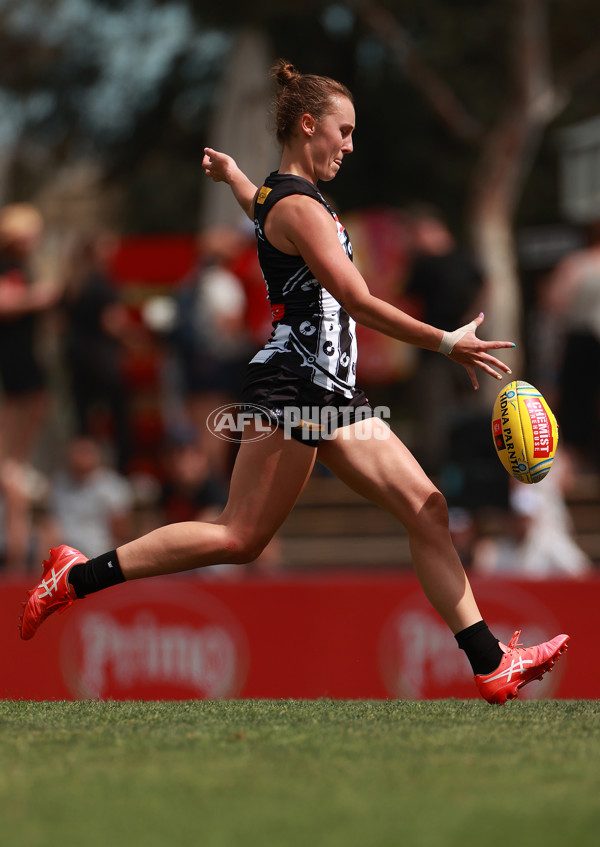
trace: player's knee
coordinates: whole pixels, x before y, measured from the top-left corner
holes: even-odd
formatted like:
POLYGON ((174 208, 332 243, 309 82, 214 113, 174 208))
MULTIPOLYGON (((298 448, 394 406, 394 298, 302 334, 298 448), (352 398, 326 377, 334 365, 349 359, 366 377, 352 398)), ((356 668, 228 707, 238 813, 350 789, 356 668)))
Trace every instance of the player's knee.
POLYGON ((424 500, 416 515, 415 525, 414 529, 421 534, 426 535, 430 535, 443 530, 447 530, 449 526, 449 516, 447 503, 443 494, 438 490, 434 488, 424 500))
POLYGON ((263 551, 268 541, 259 537, 233 535, 229 537, 227 546, 229 555, 229 560, 231 564, 247 564, 257 559, 263 551))

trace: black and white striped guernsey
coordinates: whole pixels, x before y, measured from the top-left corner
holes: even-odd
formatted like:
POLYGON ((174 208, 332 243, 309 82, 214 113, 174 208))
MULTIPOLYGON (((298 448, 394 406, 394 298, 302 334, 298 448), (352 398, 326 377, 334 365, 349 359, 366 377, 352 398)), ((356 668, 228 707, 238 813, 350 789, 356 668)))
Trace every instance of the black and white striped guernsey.
POLYGON ((287 369, 327 390, 340 392, 346 397, 352 397, 355 383, 357 350, 355 322, 329 292, 323 288, 301 257, 286 254, 276 249, 265 237, 264 226, 267 214, 281 198, 295 194, 307 195, 323 205, 332 216, 337 224, 338 237, 348 257, 352 260, 352 247, 347 233, 332 209, 315 186, 303 177, 273 172, 266 180, 256 196, 254 218, 259 260, 272 310, 273 330, 267 343, 253 358, 251 364, 268 364, 287 369))

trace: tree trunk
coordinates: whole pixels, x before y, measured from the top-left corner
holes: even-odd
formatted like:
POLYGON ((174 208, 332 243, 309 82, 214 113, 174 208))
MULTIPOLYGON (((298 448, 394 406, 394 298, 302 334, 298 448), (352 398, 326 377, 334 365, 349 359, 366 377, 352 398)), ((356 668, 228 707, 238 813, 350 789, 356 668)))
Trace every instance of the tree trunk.
MULTIPOLYGON (((503 357, 510 365, 515 378, 524 378, 525 352, 522 337, 522 289, 519 277, 514 236, 514 217, 531 164, 536 156, 545 128, 560 109, 561 102, 551 81, 547 47, 546 0, 513 0, 513 38, 510 44, 513 92, 508 109, 481 143, 479 161, 473 176, 468 214, 468 221, 473 247, 484 271, 486 282, 484 305, 486 317, 481 334, 490 339, 513 341, 518 347, 503 357)), ((488 399, 495 395, 498 387, 487 382, 485 395, 488 399)))
MULTIPOLYGON (((226 151, 254 183, 260 185, 268 173, 278 166, 280 152, 268 125, 267 117, 271 94, 269 75, 270 45, 262 33, 250 28, 241 31, 231 50, 231 60, 224 76, 207 146, 226 151)), ((201 229, 216 225, 237 228, 247 226, 248 222, 230 192, 224 192, 222 186, 205 179, 202 192, 202 204, 199 224, 201 229)))
MULTIPOLYGON (((489 133, 482 146, 478 164, 473 176, 467 213, 471 243, 483 271, 485 282, 483 310, 487 316, 479 335, 488 339, 512 341, 518 346, 505 357, 515 375, 521 375, 524 362, 521 335, 522 304, 513 229, 513 216, 523 172, 524 151, 530 141, 530 130, 523 114, 519 112, 515 117, 505 120, 489 133)), ((486 381, 485 399, 496 393, 497 386, 486 381)))
MULTIPOLYGON (((515 351, 500 355, 509 363, 515 377, 523 377, 524 353, 522 341, 522 304, 513 231, 515 213, 527 175, 545 129, 564 104, 551 80, 547 28, 547 0, 511 0, 512 37, 509 44, 511 85, 507 92, 508 106, 490 130, 485 131, 480 121, 468 113, 449 86, 446 80, 425 62, 400 22, 388 11, 377 3, 355 1, 354 5, 364 20, 388 47, 402 71, 421 92, 438 116, 455 137, 471 144, 479 155, 471 186, 468 207, 468 223, 473 246, 486 277, 484 309, 487 315, 480 334, 484 338, 515 341, 515 351)), ((491 380, 482 380, 481 401, 487 402, 498 388, 491 380)))
MULTIPOLYGON (((522 308, 520 283, 517 270, 511 218, 502 207, 492 202, 486 203, 485 195, 479 203, 473 206, 470 223, 472 243, 485 277, 483 310, 486 317, 479 334, 481 338, 512 341, 518 346, 512 351, 500 351, 498 356, 509 365, 515 378, 523 377, 524 353, 521 337, 522 308)), ((499 387, 490 380, 480 380, 483 391, 480 396, 482 402, 488 402, 495 397, 499 387)))

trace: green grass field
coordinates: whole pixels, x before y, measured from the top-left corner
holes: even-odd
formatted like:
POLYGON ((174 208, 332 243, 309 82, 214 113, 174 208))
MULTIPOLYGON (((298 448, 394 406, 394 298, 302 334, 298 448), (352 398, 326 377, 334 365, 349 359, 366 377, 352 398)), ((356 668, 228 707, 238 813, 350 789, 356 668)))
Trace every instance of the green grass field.
POLYGON ((462 847, 503 844, 584 847, 598 844, 600 829, 600 706, 598 701, 515 702, 501 709, 478 701, 316 701, 124 702, 0 702, 0 812, 2 845, 81 847, 127 847, 192 844, 208 847, 268 847, 357 846, 462 847))

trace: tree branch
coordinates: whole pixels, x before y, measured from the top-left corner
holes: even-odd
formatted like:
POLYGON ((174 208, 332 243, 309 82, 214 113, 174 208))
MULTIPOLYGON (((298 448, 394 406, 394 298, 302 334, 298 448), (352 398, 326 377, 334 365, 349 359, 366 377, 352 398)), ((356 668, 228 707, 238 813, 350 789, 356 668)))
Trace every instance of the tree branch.
POLYGON ((389 49, 392 56, 410 81, 420 90, 444 124, 458 138, 471 144, 477 144, 482 138, 484 131, 482 124, 469 113, 445 81, 423 58, 412 42, 408 34, 395 17, 380 5, 369 1, 356 0, 351 3, 357 14, 389 49))
POLYGON ((588 81, 600 71, 600 42, 596 42, 585 50, 569 65, 558 75, 560 88, 570 93, 575 87, 588 81))
POLYGON ((548 48, 547 15, 547 0, 513 0, 514 8, 513 14, 512 65, 516 96, 513 103, 513 108, 522 112, 522 118, 530 124, 547 125, 564 107, 564 99, 553 82, 548 48))

